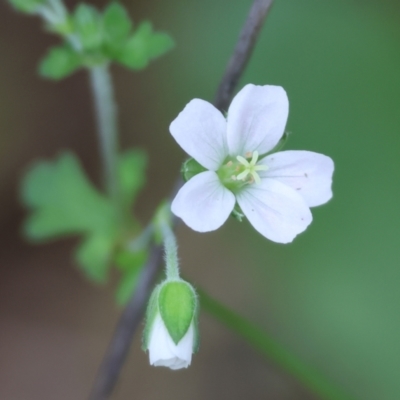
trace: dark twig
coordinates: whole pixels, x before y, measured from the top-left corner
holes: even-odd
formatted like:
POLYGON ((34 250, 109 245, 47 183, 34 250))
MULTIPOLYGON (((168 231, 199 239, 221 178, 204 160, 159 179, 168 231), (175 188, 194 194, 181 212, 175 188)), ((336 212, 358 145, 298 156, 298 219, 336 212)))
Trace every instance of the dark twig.
POLYGON ((119 320, 113 337, 104 358, 91 393, 90 399, 104 400, 109 398, 118 379, 119 374, 128 352, 133 335, 143 316, 144 310, 162 259, 162 246, 158 245, 152 247, 149 259, 141 275, 138 283, 138 287, 133 296, 124 310, 119 320))
MULTIPOLYGON (((130 347, 133 336, 144 314, 145 308, 157 275, 160 269, 163 255, 162 246, 153 244, 150 250, 150 257, 144 268, 139 280, 138 287, 123 312, 118 323, 106 354, 101 365, 90 396, 89 400, 107 400, 111 394, 114 388, 130 347)), ((250 57, 262 25, 274 0, 255 0, 252 6, 222 80, 215 98, 214 105, 220 109, 227 109, 237 83, 250 57)), ((171 198, 174 197, 182 182, 180 177, 176 182, 171 198)), ((176 225, 176 219, 173 224, 176 225)))
POLYGON ((243 27, 233 53, 229 61, 215 97, 214 104, 219 110, 226 110, 229 105, 235 88, 249 60, 260 31, 266 17, 272 5, 273 0, 255 0, 253 3, 246 21, 243 27))

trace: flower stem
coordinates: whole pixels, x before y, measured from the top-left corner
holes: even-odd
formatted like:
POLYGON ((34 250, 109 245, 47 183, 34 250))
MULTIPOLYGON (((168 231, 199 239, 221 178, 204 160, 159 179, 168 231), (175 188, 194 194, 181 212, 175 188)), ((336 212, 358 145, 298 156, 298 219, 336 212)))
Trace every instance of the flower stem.
MULTIPOLYGON (((138 284, 138 288, 133 294, 121 316, 95 380, 91 395, 89 400, 104 400, 109 399, 118 379, 122 367, 128 353, 133 335, 140 324, 152 287, 160 267, 162 258, 161 246, 154 243, 150 249, 150 257, 143 269, 138 284)), ((215 99, 214 105, 221 109, 227 108, 237 83, 251 54, 267 12, 273 2, 272 0, 254 0, 253 4, 244 26, 237 45, 223 77, 215 99), (243 37, 249 37, 251 40, 242 40, 243 37)), ((172 200, 183 183, 179 174, 171 194, 172 200)), ((174 217, 171 225, 175 227, 178 218, 174 217)))
POLYGON ((93 67, 89 69, 90 79, 95 106, 97 125, 97 129, 100 145, 101 156, 103 163, 105 189, 110 197, 114 202, 118 209, 119 207, 120 197, 117 170, 118 143, 117 114, 117 110, 114 98, 114 94, 112 82, 108 64, 104 63, 93 67))
POLYGON ((178 256, 177 251, 177 244, 175 236, 170 226, 166 222, 161 227, 164 240, 165 257, 166 265, 166 273, 167 279, 176 280, 180 279, 179 268, 178 256))

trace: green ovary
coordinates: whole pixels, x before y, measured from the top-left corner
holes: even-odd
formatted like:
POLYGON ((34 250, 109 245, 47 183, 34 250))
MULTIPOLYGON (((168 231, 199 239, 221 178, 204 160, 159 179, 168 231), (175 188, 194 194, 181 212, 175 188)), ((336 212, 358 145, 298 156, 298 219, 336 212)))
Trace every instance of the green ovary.
POLYGON ((258 152, 254 151, 253 153, 246 153, 246 158, 241 156, 227 158, 217 172, 218 176, 225 187, 235 193, 247 185, 255 183, 259 184, 261 181, 257 171, 264 171, 269 168, 265 165, 257 165, 258 157, 258 152))

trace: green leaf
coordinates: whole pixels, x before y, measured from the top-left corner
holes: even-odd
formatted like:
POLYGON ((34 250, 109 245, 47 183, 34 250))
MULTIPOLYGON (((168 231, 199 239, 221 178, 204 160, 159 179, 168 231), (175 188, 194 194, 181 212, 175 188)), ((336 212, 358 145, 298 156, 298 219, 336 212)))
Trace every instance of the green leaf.
POLYGON ((82 3, 83 4, 79 4, 75 10, 73 17, 73 22, 75 30, 80 40, 82 45, 85 50, 95 50, 99 49, 102 44, 103 40, 103 34, 102 19, 97 9, 93 6, 82 3))
POLYGON ((19 11, 27 13, 34 13, 38 7, 44 3, 45 3, 45 0, 9 0, 12 5, 19 11))
POLYGON ((32 210, 32 214, 27 219, 24 229, 27 236, 34 240, 41 240, 68 234, 82 233, 87 234, 101 232, 107 236, 116 229, 116 217, 114 209, 110 201, 93 187, 86 177, 76 157, 70 153, 64 153, 55 162, 39 162, 31 168, 24 178, 22 184, 22 199, 25 205, 32 210))
POLYGON ((73 49, 66 45, 52 48, 41 62, 39 66, 39 73, 44 77, 56 80, 61 79, 73 73, 77 69, 81 66, 82 60, 79 54, 76 53, 73 49))
POLYGON ((116 256, 115 262, 122 272, 122 275, 116 294, 117 303, 120 305, 125 305, 136 289, 139 277, 147 258, 147 251, 142 250, 137 252, 120 251, 116 256))
POLYGON ((130 37, 121 53, 118 57, 118 61, 127 67, 136 70, 145 68, 148 64, 150 60, 160 56, 170 50, 174 45, 172 38, 168 35, 164 33, 153 33, 151 22, 143 22, 138 28, 134 35, 130 37))
POLYGON ((159 57, 173 48, 175 44, 172 38, 168 34, 164 33, 154 33, 149 40, 149 45, 148 54, 150 59, 154 59, 159 57))
POLYGON ((181 281, 170 281, 162 285, 159 295, 158 304, 160 313, 165 325, 175 344, 178 344, 188 330, 195 314, 196 306, 196 297, 193 289, 187 282, 181 281))
POLYGON ((111 43, 119 43, 127 38, 132 28, 132 23, 126 10, 123 6, 118 3, 111 3, 105 10, 103 14, 103 22, 104 30, 106 37, 107 41, 111 43))
POLYGON ((145 169, 147 165, 147 156, 144 151, 131 149, 122 154, 119 159, 118 170, 120 183, 120 187, 124 204, 130 206, 133 202, 138 192, 143 186, 145 182, 145 169))
POLYGON ((123 272, 129 272, 136 269, 144 264, 147 258, 147 250, 132 251, 124 250, 120 250, 115 256, 115 262, 117 267, 123 272))
POLYGON ((84 239, 75 252, 75 256, 78 263, 88 278, 93 281, 100 283, 104 283, 107 278, 108 270, 111 264, 111 260, 115 239, 113 236, 104 236, 100 234, 93 234, 84 239))

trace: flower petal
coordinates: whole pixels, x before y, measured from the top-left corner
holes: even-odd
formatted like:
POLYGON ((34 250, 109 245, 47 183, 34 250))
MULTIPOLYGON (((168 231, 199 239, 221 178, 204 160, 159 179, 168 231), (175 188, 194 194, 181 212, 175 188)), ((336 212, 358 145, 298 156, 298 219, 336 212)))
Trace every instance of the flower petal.
POLYGON ((247 187, 237 195, 237 200, 243 212, 255 229, 267 238, 275 242, 282 243, 287 243, 292 241, 296 235, 304 231, 312 220, 312 215, 304 199, 293 189, 274 179, 263 179, 260 184, 252 184, 247 187))
POLYGON ((191 228, 196 231, 203 232, 211 231, 220 227, 226 220, 232 211, 235 203, 235 197, 232 192, 225 188, 220 181, 216 173, 212 171, 206 171, 195 176, 186 183, 179 191, 172 203, 171 208, 172 212, 179 217, 191 228))
POLYGON ((201 99, 194 99, 188 103, 184 109, 170 125, 170 131, 172 135, 185 152, 187 153, 197 161, 204 167, 211 170, 217 170, 228 155, 228 151, 226 137, 226 121, 222 113, 211 104, 201 99))
POLYGON ((331 188, 332 182, 332 176, 334 169, 334 165, 331 158, 321 154, 307 151, 285 151, 269 155, 263 159, 260 163, 268 166, 268 170, 259 173, 262 178, 274 178, 296 190, 305 200, 309 207, 317 206, 326 203, 332 196, 332 192, 331 188))
POLYGON ((149 346, 149 352, 150 364, 156 366, 164 366, 173 369, 187 368, 190 365, 192 356, 193 349, 194 329, 192 325, 189 327, 188 331, 178 344, 177 346, 175 344, 170 336, 164 323, 160 315, 157 315, 153 324, 149 346))
POLYGON ((248 152, 258 151, 260 155, 265 154, 275 146, 283 135, 288 115, 289 107, 288 99, 285 91, 282 87, 276 86, 257 86, 250 84, 244 87, 235 97, 230 105, 228 113, 227 132, 227 138, 230 155, 243 155, 248 152))

